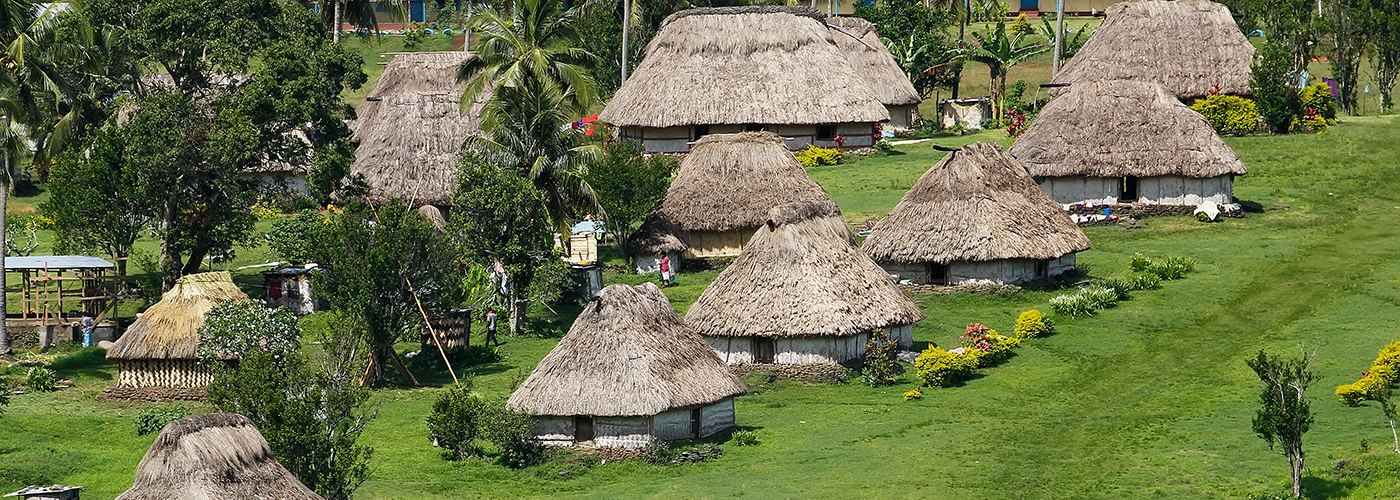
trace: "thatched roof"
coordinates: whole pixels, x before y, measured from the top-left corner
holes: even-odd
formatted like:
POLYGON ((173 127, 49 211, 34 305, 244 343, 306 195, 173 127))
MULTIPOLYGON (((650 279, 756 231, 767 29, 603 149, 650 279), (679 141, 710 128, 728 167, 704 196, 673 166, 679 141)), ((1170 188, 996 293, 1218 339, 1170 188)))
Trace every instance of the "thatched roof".
MULTIPOLYGON (((1126 79, 1158 83, 1179 99, 1199 98, 1209 94, 1213 86, 1219 85, 1223 94, 1249 95, 1252 57, 1255 49, 1240 30, 1226 5, 1208 0, 1136 0, 1112 5, 1106 9, 1106 19, 1097 31, 1053 79, 1054 83, 1080 83, 1094 81, 1126 79)), ((1054 96, 1063 91, 1051 90, 1054 96)))
POLYGON ((137 466, 134 485, 116 499, 121 500, 323 500, 320 496, 306 487, 274 458, 267 442, 253 423, 246 417, 232 413, 214 413, 190 416, 173 421, 166 425, 137 466))
POLYGON ((227 301, 250 300, 233 282, 228 271, 213 272, 187 275, 180 278, 172 289, 164 293, 161 300, 146 310, 127 330, 107 353, 107 359, 197 359, 198 329, 203 325, 205 313, 219 303, 227 301))
POLYGON ((715 279, 688 311, 685 319, 704 336, 742 337, 851 336, 886 326, 910 324, 924 318, 923 314, 881 268, 854 246, 852 233, 834 202, 795 202, 773 208, 765 225, 759 229, 737 259, 715 279))
POLYGON ((599 116, 600 121, 617 126, 661 127, 722 124, 813 124, 879 122, 888 120, 888 113, 875 94, 835 46, 822 14, 807 7, 754 6, 693 9, 676 13, 666 19, 647 49, 644 59, 599 116))
POLYGON ((655 211, 647 217, 636 232, 631 235, 626 243, 629 255, 639 255, 681 252, 689 248, 689 243, 681 230, 661 211, 655 211))
POLYGON ((1076 84, 1065 94, 1050 101, 1026 131, 1007 151, 1022 162, 1033 177, 1086 176, 1090 177, 1155 176, 1213 177, 1229 174, 1242 175, 1247 172, 1245 166, 1202 116, 1184 105, 1160 86, 1149 83, 1119 80, 1076 84))
POLYGON ((767 219, 769 209, 782 204, 799 201, 829 201, 830 197, 805 171, 780 136, 769 132, 708 135, 697 141, 681 163, 660 210, 682 231, 725 231, 761 226, 767 219))
POLYGON ((825 19, 831 29, 833 40, 847 60, 876 95, 882 103, 888 106, 919 104, 923 99, 900 68, 889 51, 880 40, 874 24, 864 19, 855 17, 837 17, 825 19))
POLYGON ((950 153, 923 175, 889 214, 874 229, 862 244, 862 250, 875 261, 905 263, 931 262, 945 264, 955 261, 989 261, 1005 259, 1054 259, 1066 254, 1090 249, 1090 241, 1055 200, 1037 185, 1023 166, 996 144, 974 143, 950 153))
POLYGON ((675 408, 708 404, 747 392, 746 387, 709 346, 675 311, 666 297, 654 283, 637 286, 615 284, 604 288, 589 302, 566 335, 508 400, 507 405, 533 415, 650 416, 675 408))
POLYGON ((359 143, 351 175, 361 174, 370 187, 369 200, 374 203, 381 203, 392 197, 402 198, 410 207, 426 204, 446 205, 455 185, 459 152, 464 138, 480 133, 479 116, 486 101, 484 93, 467 114, 462 114, 460 104, 465 85, 455 82, 456 67, 470 54, 466 51, 395 54, 365 101, 356 109, 357 119, 352 125, 359 143))

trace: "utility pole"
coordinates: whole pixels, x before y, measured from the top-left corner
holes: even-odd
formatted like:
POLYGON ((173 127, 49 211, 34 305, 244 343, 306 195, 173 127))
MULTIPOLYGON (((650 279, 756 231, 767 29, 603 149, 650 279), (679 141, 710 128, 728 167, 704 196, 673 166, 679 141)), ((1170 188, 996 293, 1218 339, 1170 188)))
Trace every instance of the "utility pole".
POLYGON ((621 78, 620 85, 626 81, 628 74, 628 41, 630 33, 630 6, 631 0, 622 0, 623 4, 623 17, 622 50, 621 73, 621 78))
POLYGON ((1057 28, 1055 35, 1054 58, 1052 68, 1052 79, 1057 76, 1060 69, 1061 60, 1062 42, 1064 31, 1064 13, 1063 8, 1064 0, 1057 0, 1056 4, 1057 28))
MULTIPOLYGON (((964 0, 964 9, 962 17, 959 24, 959 49, 965 48, 965 33, 967 24, 970 17, 970 0, 964 0)), ((956 100, 959 96, 959 89, 961 81, 961 68, 959 67, 956 73, 955 82, 953 86, 950 99, 956 100)))

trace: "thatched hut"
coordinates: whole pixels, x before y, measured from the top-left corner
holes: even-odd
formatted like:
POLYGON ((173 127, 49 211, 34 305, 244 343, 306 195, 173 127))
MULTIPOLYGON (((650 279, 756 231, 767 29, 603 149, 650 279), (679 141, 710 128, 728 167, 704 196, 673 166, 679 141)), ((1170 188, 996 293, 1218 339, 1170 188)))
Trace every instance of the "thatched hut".
POLYGON ((215 413, 189 416, 171 422, 164 427, 137 467, 133 486, 116 500, 213 500, 236 499, 261 500, 323 500, 320 496, 305 486, 276 460, 267 442, 250 419, 233 413, 215 413))
MULTIPOLYGON (((1107 10, 1107 17, 1097 31, 1051 82, 1073 84, 1109 80, 1132 80, 1160 84, 1172 95, 1186 102, 1209 95, 1216 86, 1221 94, 1249 95, 1252 57, 1255 49, 1240 30, 1226 5, 1209 0, 1136 0, 1112 5, 1107 10)), ((1052 96, 1064 92, 1052 89, 1052 96)))
POLYGON ((852 233, 834 202, 822 201, 786 204, 771 209, 765 225, 759 229, 741 255, 710 284, 686 314, 686 319, 727 363, 839 363, 860 357, 871 332, 879 328, 906 348, 912 345, 912 324, 925 316, 877 264, 855 247, 852 233))
POLYGON ((745 386, 675 311, 664 294, 652 283, 636 286, 613 284, 596 294, 575 321, 569 332, 510 397, 506 405, 533 416, 538 440, 548 444, 570 445, 589 442, 599 446, 642 447, 652 439, 671 440, 707 437, 734 425, 733 397, 748 392, 745 386))
POLYGON ((662 212, 658 211, 650 215, 637 230, 631 235, 626 243, 628 254, 634 256, 636 273, 645 273, 660 272, 661 256, 668 256, 672 272, 679 272, 682 254, 690 248, 683 232, 662 212))
POLYGON ((1073 84, 1067 93, 1052 100, 1008 152, 1023 163, 1042 188, 1061 204, 1095 204, 1130 203, 1156 205, 1196 205, 1206 201, 1232 203, 1233 177, 1247 173, 1245 166, 1201 115, 1189 109, 1161 86, 1151 83, 1119 80, 1073 84))
POLYGON ((828 194, 808 176, 795 156, 785 147, 783 138, 769 132, 742 134, 719 134, 707 136, 697 141, 692 152, 684 158, 659 210, 651 216, 629 243, 637 254, 654 260, 663 252, 684 251, 688 258, 738 255, 756 229, 764 224, 772 206, 798 201, 830 201, 828 194), (678 236, 671 239, 657 235, 670 226, 680 231, 678 236))
POLYGON ((1090 241, 1058 203, 1035 184, 1023 165, 995 144, 973 143, 947 155, 920 178, 899 203, 873 230, 862 244, 862 250, 889 273, 916 283, 952 284, 973 283, 1018 283, 1060 274, 1075 267, 1075 252, 1090 249, 1090 241))
POLYGON ((127 330, 108 352, 106 358, 117 360, 119 367, 118 387, 133 388, 161 387, 172 388, 195 388, 207 386, 212 380, 212 374, 197 363, 198 329, 203 325, 205 313, 220 302, 250 300, 233 282, 228 271, 184 275, 156 304, 146 310, 127 330))
POLYGON ((885 123, 883 128, 898 131, 909 130, 918 116, 918 106, 923 100, 880 39, 876 30, 876 25, 864 19, 856 17, 834 17, 825 20, 831 30, 834 42, 848 61, 885 106, 889 115, 889 121, 885 123))
POLYGON ((643 60, 600 115, 599 120, 621 128, 620 137, 641 141, 648 152, 686 152, 690 143, 709 134, 767 130, 785 137, 789 148, 803 148, 813 144, 825 147, 855 148, 871 146, 878 138, 877 125, 890 117, 883 104, 837 48, 823 14, 806 7, 752 6, 690 9, 670 15, 648 46, 643 60))
POLYGON ((456 52, 403 53, 394 56, 365 100, 356 110, 357 120, 352 124, 358 144, 351 174, 362 176, 369 187, 369 201, 379 204, 393 197, 401 198, 410 206, 432 205, 446 206, 455 186, 459 151, 465 137, 480 134, 479 117, 485 102, 484 94, 465 115, 461 109, 461 98, 466 85, 455 81, 456 68, 470 53, 456 52))

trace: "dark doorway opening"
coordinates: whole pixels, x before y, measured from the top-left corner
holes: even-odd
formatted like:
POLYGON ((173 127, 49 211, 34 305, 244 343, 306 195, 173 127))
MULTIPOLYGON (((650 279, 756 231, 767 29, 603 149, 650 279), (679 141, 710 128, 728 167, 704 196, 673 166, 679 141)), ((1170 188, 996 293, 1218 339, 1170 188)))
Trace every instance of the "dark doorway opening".
POLYGON ((701 408, 696 408, 691 410, 691 425, 693 437, 695 439, 701 438, 701 408))
POLYGON ((704 136, 709 135, 710 131, 710 127, 707 125, 697 125, 693 127, 692 140, 698 140, 704 136))
POLYGON ((1048 277, 1049 261, 1047 260, 1041 260, 1036 263, 1035 274, 1036 278, 1043 278, 1048 277))
POLYGON ((1123 177, 1121 183, 1120 195, 1118 201, 1129 203, 1139 200, 1139 177, 1123 177))
POLYGON ((574 420, 575 428, 575 441, 580 442, 589 441, 593 441, 595 437, 594 428, 594 422, 592 416, 576 416, 574 420))
POLYGON ((756 363, 773 363, 775 356, 774 338, 761 338, 754 338, 754 355, 756 363))
POLYGON ((928 284, 945 285, 947 284, 948 265, 944 264, 928 263, 928 284))

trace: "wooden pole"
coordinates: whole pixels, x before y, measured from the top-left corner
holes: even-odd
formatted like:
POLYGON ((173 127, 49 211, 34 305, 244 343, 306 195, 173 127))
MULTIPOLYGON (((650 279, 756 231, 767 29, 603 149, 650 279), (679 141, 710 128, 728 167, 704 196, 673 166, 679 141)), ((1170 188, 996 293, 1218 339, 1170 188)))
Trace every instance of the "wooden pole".
POLYGON ((1062 40, 1064 32, 1064 12, 1063 8, 1064 0, 1057 0, 1056 4, 1057 24, 1057 30, 1055 34, 1055 42, 1052 69, 1052 79, 1057 76, 1060 69, 1060 64, 1062 49, 1062 40))
POLYGON ((623 4, 623 29, 621 45, 622 54, 621 67, 621 79, 620 84, 625 82, 628 77, 628 42, 630 31, 631 12, 630 7, 631 0, 622 0, 623 4))
POLYGON ((409 287, 421 316, 429 330, 434 342, 437 346, 444 361, 456 385, 460 386, 460 383, 451 365, 441 341, 438 337, 435 330, 431 324, 411 282, 406 276, 405 281, 409 287))

